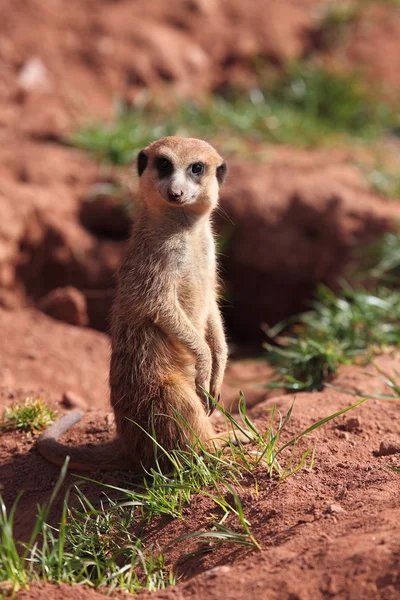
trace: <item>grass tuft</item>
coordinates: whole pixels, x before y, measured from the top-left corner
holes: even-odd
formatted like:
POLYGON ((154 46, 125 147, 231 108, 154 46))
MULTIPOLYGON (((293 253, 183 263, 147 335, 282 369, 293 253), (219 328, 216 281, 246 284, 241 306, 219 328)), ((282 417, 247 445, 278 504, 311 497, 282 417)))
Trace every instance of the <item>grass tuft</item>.
POLYGON ((400 469, 399 467, 391 466, 392 465, 387 465, 387 468, 391 470, 396 473, 400 474, 400 469))
POLYGON ((361 79, 354 74, 334 72, 320 66, 306 63, 298 63, 289 68, 275 83, 268 94, 268 88, 265 92, 266 96, 272 97, 276 102, 298 111, 307 119, 311 119, 320 124, 322 129, 331 128, 337 131, 347 132, 355 136, 371 135, 382 127, 388 126, 390 121, 390 112, 388 108, 376 102, 367 90, 361 79))
POLYGON ((40 397, 35 398, 28 398, 21 404, 13 405, 4 409, 3 419, 0 423, 0 429, 7 430, 14 430, 22 432, 27 432, 33 435, 36 435, 49 426, 54 420, 56 416, 54 412, 49 407, 45 405, 40 397))
POLYGON ((369 247, 366 257, 368 263, 366 273, 368 276, 377 281, 393 287, 398 286, 400 275, 400 232, 386 234, 378 241, 369 247))
POLYGON ((361 163, 356 164, 365 177, 373 191, 384 197, 394 200, 400 200, 400 177, 399 170, 393 166, 388 166, 383 163, 385 162, 380 161, 372 167, 361 163))
POLYGON ((322 45, 326 47, 331 47, 344 40, 347 39, 350 27, 359 19, 362 7, 360 2, 350 1, 342 2, 326 2, 321 6, 318 24, 318 30, 321 40, 322 45))
POLYGON ((376 4, 385 4, 396 8, 400 8, 400 0, 337 0, 323 3, 319 10, 319 19, 317 25, 317 32, 319 36, 319 45, 325 48, 329 48, 348 40, 350 35, 352 26, 359 21, 362 16, 364 11, 369 5, 376 4))
POLYGON ((319 286, 317 293, 317 299, 314 303, 313 310, 299 315, 290 322, 280 324, 266 333, 279 345, 265 344, 267 360, 276 367, 278 379, 267 386, 271 388, 281 388, 291 391, 320 390, 327 379, 338 370, 339 365, 348 363, 361 356, 365 361, 387 346, 398 346, 400 342, 400 293, 381 286, 373 293, 363 290, 344 289, 338 296, 325 286, 319 286), (277 336, 285 327, 291 325, 291 333, 284 336, 277 336))

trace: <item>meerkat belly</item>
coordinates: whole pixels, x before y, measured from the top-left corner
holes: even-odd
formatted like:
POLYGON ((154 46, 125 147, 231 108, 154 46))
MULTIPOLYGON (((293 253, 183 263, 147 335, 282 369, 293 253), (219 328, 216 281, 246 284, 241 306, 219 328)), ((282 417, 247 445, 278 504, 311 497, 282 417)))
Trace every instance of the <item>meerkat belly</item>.
POLYGON ((196 277, 189 277, 185 278, 180 282, 178 290, 178 300, 180 305, 195 328, 200 333, 204 336, 208 312, 209 298, 211 291, 208 284, 208 280, 206 276, 202 277, 198 273, 196 277))
POLYGON ((215 263, 213 247, 208 238, 207 232, 202 232, 199 237, 187 250, 187 256, 184 267, 179 278, 177 291, 178 295, 178 300, 180 305, 198 332, 204 336, 205 330, 208 312, 209 301, 212 291, 211 287, 210 274, 215 268, 215 263))

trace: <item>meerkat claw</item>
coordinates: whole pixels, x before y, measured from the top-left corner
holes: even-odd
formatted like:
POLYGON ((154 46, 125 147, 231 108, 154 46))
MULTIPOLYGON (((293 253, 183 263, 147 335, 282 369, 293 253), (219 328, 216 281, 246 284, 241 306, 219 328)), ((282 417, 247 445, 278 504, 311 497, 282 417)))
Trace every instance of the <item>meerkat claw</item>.
POLYGON ((220 400, 221 394, 218 394, 216 398, 213 397, 213 399, 209 399, 209 405, 210 405, 209 409, 208 416, 211 416, 214 412, 217 407, 217 403, 218 405, 220 402, 220 400))

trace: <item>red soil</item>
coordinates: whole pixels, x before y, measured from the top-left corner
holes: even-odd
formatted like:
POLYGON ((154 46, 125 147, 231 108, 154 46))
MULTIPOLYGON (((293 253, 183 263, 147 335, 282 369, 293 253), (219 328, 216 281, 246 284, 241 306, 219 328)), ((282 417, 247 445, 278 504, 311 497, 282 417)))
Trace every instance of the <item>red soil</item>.
POLYGON ((397 6, 394 11, 390 3, 380 2, 371 2, 365 6, 359 17, 349 29, 347 33, 329 53, 329 61, 336 65, 336 68, 346 68, 353 71, 355 66, 373 86, 378 82, 380 90, 384 95, 397 99, 400 85, 400 55, 399 51, 400 29, 400 12, 397 6))
MULTIPOLYGON (((265 477, 263 468, 257 471, 258 494, 251 481, 246 481, 240 496, 254 535, 263 548, 260 553, 224 545, 200 558, 180 559, 181 555, 197 548, 196 542, 177 544, 167 553, 169 563, 182 577, 176 588, 154 594, 154 598, 256 598, 264 594, 277 599, 310 598, 395 599, 400 591, 400 582, 398 570, 400 529, 399 476, 387 469, 386 465, 400 465, 400 423, 397 415, 400 408, 400 400, 381 401, 369 400, 359 408, 315 431, 301 446, 314 445, 318 451, 312 472, 302 471, 279 485, 265 477), (399 453, 388 456, 377 456, 382 440, 397 439, 399 453)), ((1 472, 6 498, 13 499, 22 479, 30 497, 19 514, 16 526, 21 534, 33 512, 28 510, 33 500, 44 500, 50 493, 59 469, 44 462, 31 447, 33 441, 11 434, 3 435, 1 454, 1 472)), ((319 393, 298 395, 285 437, 300 432, 313 422, 348 405, 353 398, 332 390, 319 393)), ((201 496, 186 510, 184 521, 164 521, 148 532, 148 541, 157 540, 161 548, 172 539, 189 532, 208 528, 209 501, 201 496)), ((66 586, 32 586, 31 590, 19 593, 19 599, 37 598, 45 594, 50 598, 101 598, 95 592, 66 586)), ((346 368, 335 383, 376 393, 386 391, 379 378, 365 377, 363 367, 346 368)), ((69 443, 80 443, 84 429, 87 442, 100 443, 107 438, 102 417, 93 415, 68 436, 69 443)), ((288 395, 257 405, 251 413, 259 427, 267 426, 268 418, 265 410, 273 401, 282 412, 286 412, 292 400, 288 395)), ((398 358, 387 356, 379 358, 379 365, 390 373, 398 365, 398 358)), ((87 487, 84 492, 96 495, 96 491, 87 487)), ((235 528, 235 522, 232 518, 227 524, 235 528)))
POLYGON ((61 399, 62 394, 68 390, 84 397, 91 407, 105 407, 107 395, 107 368, 109 351, 107 335, 98 332, 67 325, 49 318, 37 311, 29 310, 22 310, 11 313, 0 309, 0 327, 3 339, 8 341, 2 344, 0 350, 0 362, 2 366, 0 377, 0 385, 13 391, 17 387, 37 393, 43 392, 55 400, 61 399))

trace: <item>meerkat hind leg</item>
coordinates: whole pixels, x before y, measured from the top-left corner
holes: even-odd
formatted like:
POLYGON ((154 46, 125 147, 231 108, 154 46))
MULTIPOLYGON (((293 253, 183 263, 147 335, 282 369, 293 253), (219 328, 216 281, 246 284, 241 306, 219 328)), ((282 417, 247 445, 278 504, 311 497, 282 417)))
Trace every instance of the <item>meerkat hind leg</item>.
POLYGON ((197 438, 198 444, 211 452, 214 447, 218 449, 228 445, 230 443, 236 443, 239 441, 244 444, 250 441, 248 437, 239 430, 227 429, 220 433, 216 432, 209 417, 205 413, 204 408, 197 394, 193 393, 193 390, 182 386, 174 391, 172 395, 177 412, 182 414, 187 424, 189 429, 194 435, 194 442, 197 438), (186 402, 189 397, 191 402, 186 402))

